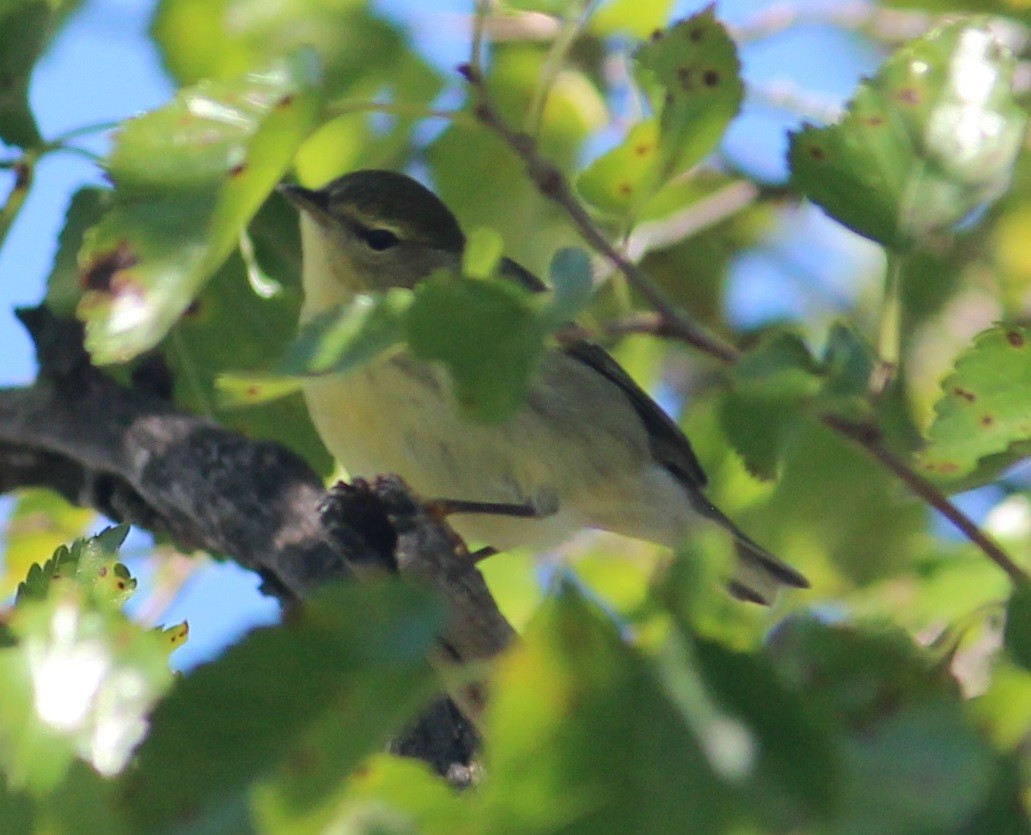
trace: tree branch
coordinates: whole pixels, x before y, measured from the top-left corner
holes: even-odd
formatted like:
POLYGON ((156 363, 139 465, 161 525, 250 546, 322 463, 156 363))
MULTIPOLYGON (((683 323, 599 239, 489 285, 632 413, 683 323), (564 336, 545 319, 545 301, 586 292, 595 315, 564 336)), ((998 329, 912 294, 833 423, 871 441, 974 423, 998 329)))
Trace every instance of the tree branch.
MULTIPOLYGON (((328 583, 392 569, 433 586, 450 606, 450 620, 441 639, 446 657, 455 662, 477 662, 495 656, 508 645, 514 632, 500 613, 466 548, 441 518, 428 513, 398 478, 337 488, 326 505, 323 482, 305 461, 277 443, 251 440, 203 418, 180 412, 159 396, 121 386, 92 366, 83 348, 81 326, 38 308, 18 313, 36 342, 41 371, 32 387, 0 390, 0 491, 26 486, 50 487, 74 502, 164 535, 186 550, 202 549, 227 556, 264 577, 266 590, 286 602, 301 601, 328 583)), ((440 707, 397 748, 428 761, 453 777, 473 759, 476 733, 454 710, 440 707), (428 727, 437 721, 449 722, 445 728, 428 727)), ((483 696, 473 689, 458 694, 463 704, 478 712, 483 696)))

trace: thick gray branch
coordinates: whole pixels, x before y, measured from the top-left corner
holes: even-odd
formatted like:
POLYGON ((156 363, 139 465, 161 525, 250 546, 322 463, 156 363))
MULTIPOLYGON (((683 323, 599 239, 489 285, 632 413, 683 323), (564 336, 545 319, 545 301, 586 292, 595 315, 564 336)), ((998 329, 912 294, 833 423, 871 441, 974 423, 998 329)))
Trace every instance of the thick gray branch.
MULTIPOLYGON (((251 440, 203 418, 180 412, 156 395, 120 386, 88 364, 77 323, 56 319, 42 308, 19 313, 37 344, 41 366, 40 377, 32 387, 0 390, 0 492, 23 486, 46 486, 76 502, 168 536, 183 549, 201 549, 224 555, 261 574, 268 590, 286 601, 303 599, 326 583, 363 574, 372 565, 414 575, 433 585, 450 605, 451 620, 442 639, 446 657, 462 662, 488 659, 503 650, 513 632, 499 612, 480 575, 449 527, 422 507, 397 478, 340 488, 327 501, 322 481, 303 459, 276 443, 251 440)), ((438 751, 412 750, 420 745, 463 747, 473 738, 467 729, 423 728, 401 748, 447 768, 438 751)), ((454 716, 438 709, 438 721, 452 721, 454 716)))

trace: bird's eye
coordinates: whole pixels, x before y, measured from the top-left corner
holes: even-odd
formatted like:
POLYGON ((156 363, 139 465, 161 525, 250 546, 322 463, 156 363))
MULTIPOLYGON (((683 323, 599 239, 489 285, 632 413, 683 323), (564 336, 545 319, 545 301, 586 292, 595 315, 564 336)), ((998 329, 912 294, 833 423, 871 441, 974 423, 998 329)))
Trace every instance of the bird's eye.
POLYGON ((384 251, 396 245, 399 241, 398 235, 388 229, 381 228, 373 229, 363 230, 361 237, 370 248, 375 251, 384 251))

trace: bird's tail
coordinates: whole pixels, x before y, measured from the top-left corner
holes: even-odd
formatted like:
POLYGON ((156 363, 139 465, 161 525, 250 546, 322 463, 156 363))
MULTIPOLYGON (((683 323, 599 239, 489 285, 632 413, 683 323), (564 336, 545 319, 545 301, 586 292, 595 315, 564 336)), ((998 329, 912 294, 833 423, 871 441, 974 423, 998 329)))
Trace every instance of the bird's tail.
POLYGON ((809 582, 804 576, 746 537, 737 539, 738 563, 735 573, 729 584, 729 589, 734 596, 740 599, 764 605, 772 604, 779 589, 784 586, 799 588, 809 588, 809 582))
POLYGON ((810 584, 803 575, 759 545, 741 531, 721 512, 711 505, 703 509, 703 513, 733 534, 738 555, 738 565, 729 585, 730 592, 737 598, 762 605, 772 605, 780 587, 809 588, 810 584))

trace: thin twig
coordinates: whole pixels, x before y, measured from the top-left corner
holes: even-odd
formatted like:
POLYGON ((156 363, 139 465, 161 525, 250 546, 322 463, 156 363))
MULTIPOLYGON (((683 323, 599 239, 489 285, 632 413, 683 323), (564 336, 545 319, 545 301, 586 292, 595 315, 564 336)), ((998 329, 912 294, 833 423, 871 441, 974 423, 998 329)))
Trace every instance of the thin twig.
POLYGON ((505 141, 526 164, 528 174, 542 195, 561 206, 587 244, 603 255, 624 274, 629 282, 663 318, 665 327, 679 339, 725 363, 733 363, 741 356, 736 348, 698 325, 689 317, 641 270, 611 244, 575 196, 566 179, 556 167, 539 156, 532 138, 510 127, 492 105, 487 95, 482 75, 470 64, 460 69, 469 82, 475 98, 474 114, 479 121, 505 141))
POLYGON ((965 514, 936 487, 913 470, 882 444, 881 433, 875 426, 849 421, 832 414, 824 414, 821 419, 825 425, 859 445, 909 487, 911 491, 937 510, 978 547, 1016 583, 1021 584, 1031 582, 1031 575, 1014 561, 965 514))
POLYGON ((35 158, 27 153, 22 159, 14 164, 11 168, 14 174, 15 181, 6 201, 0 210, 0 245, 2 245, 11 227, 19 214, 27 196, 34 177, 34 168, 35 158))

